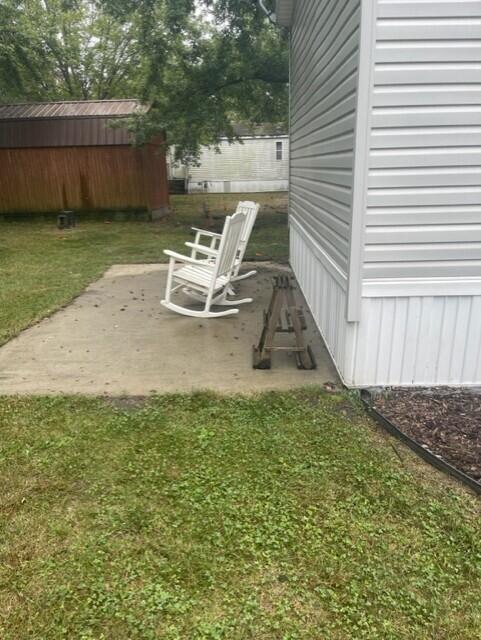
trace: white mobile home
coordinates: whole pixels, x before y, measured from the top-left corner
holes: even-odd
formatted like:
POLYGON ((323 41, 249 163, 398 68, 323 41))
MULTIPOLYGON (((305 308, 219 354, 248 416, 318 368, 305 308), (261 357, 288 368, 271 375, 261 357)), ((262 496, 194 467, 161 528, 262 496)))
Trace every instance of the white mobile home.
POLYGON ((208 193, 288 191, 289 138, 287 134, 269 126, 258 126, 253 130, 238 125, 235 130, 241 141, 229 142, 226 138, 220 141, 217 149, 213 147, 203 147, 198 165, 180 166, 171 163, 171 178, 185 180, 186 190, 190 193, 204 192, 208 193))
POLYGON ((291 31, 290 238, 292 267, 343 380, 350 386, 387 385, 481 385, 481 0, 277 0, 277 22, 291 31))

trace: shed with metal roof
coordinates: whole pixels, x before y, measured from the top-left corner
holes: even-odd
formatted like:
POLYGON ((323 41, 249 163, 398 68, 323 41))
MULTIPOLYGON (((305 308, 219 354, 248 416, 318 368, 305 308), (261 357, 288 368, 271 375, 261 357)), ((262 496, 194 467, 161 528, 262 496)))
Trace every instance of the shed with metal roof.
POLYGON ((134 147, 128 129, 122 121, 137 114, 147 113, 149 107, 134 99, 82 101, 11 104, 0 105, 0 212, 53 211, 66 208, 80 210, 149 209, 155 217, 164 213, 168 208, 168 186, 163 140, 158 138, 141 147, 134 147))

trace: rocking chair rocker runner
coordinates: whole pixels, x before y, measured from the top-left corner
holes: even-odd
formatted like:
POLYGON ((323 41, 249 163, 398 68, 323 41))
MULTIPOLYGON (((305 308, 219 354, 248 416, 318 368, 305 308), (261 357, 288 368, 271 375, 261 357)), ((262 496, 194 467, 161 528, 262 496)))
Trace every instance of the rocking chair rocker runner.
POLYGON ((170 257, 165 298, 160 303, 167 308, 182 315, 201 318, 209 318, 226 316, 239 313, 239 309, 233 308, 221 311, 211 311, 211 306, 232 306, 252 302, 251 298, 232 300, 227 297, 232 292, 231 285, 243 229, 246 221, 246 214, 240 212, 226 218, 223 231, 217 248, 209 247, 194 243, 189 243, 195 253, 195 257, 183 255, 169 250, 163 252, 170 257), (181 288, 183 292, 195 300, 199 300, 204 303, 204 310, 193 310, 176 304, 171 301, 171 294, 181 288), (203 254, 207 258, 197 259, 197 253, 203 254), (181 265, 179 269, 175 268, 177 263, 181 265))
MULTIPOLYGON (((248 201, 242 201, 238 203, 235 213, 242 213, 246 214, 245 223, 242 232, 232 274, 231 283, 234 283, 257 274, 255 269, 241 275, 239 273, 250 237, 252 231, 256 220, 260 205, 254 202, 248 201)), ((209 248, 214 249, 218 247, 222 234, 200 229, 192 226, 192 230, 196 232, 194 243, 186 242, 185 244, 192 249, 191 257, 197 259, 197 251, 196 246, 201 245, 204 237, 209 243, 209 248)))

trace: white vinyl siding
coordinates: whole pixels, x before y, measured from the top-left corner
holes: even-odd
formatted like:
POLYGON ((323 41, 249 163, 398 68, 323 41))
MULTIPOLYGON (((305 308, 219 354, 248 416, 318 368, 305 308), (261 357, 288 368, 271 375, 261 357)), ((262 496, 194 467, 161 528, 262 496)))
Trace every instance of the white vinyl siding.
POLYGON ((353 162, 360 14, 360 0, 299 0, 296 4, 294 25, 291 37, 291 134, 290 179, 290 215, 297 228, 311 239, 313 250, 323 255, 324 262, 332 262, 332 266, 346 276, 348 269, 350 231, 352 215, 353 162))
MULTIPOLYGON (((481 0, 362 0, 362 17, 357 2, 346 0, 298 0, 295 5, 291 38, 291 157, 290 228, 291 264, 320 331, 345 383, 354 387, 386 385, 481 385, 481 0)), ((279 5, 287 11, 288 0, 279 0, 279 5)))
POLYGON ((352 371, 346 371, 346 378, 357 386, 398 385, 478 385, 481 379, 481 296, 410 295, 397 297, 364 298, 362 318, 358 328, 357 347, 352 371))
POLYGON ((465 277, 481 275, 481 0, 438 1, 378 0, 370 146, 364 265, 364 278, 424 278, 453 276, 465 277))
POLYGON ((294 223, 291 227, 290 236, 290 258, 291 264, 311 312, 322 335, 326 346, 342 379, 348 384, 352 384, 353 354, 354 339, 356 331, 356 323, 348 323, 345 319, 346 295, 346 284, 341 275, 334 270, 322 257, 298 225, 294 223))
POLYGON ((193 187, 199 182, 201 187, 203 182, 234 182, 265 183, 271 181, 275 182, 284 181, 287 187, 288 173, 288 153, 289 143, 287 135, 277 137, 270 137, 244 138, 242 142, 235 142, 231 144, 226 140, 221 141, 218 153, 214 147, 203 148, 199 161, 199 166, 188 166, 188 172, 189 180, 193 187), (282 142, 282 160, 277 159, 277 142, 282 142))

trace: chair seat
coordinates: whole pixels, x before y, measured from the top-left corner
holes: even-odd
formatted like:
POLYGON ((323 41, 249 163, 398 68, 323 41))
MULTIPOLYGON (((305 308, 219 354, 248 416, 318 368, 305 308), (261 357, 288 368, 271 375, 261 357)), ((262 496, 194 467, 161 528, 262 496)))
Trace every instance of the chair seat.
MULTIPOLYGON (((213 269, 213 265, 206 264, 204 265, 186 265, 174 272, 174 278, 203 288, 207 288, 211 285, 213 269)), ((225 276, 219 276, 216 280, 214 287, 215 292, 216 291, 223 288, 228 282, 228 278, 225 276)))

